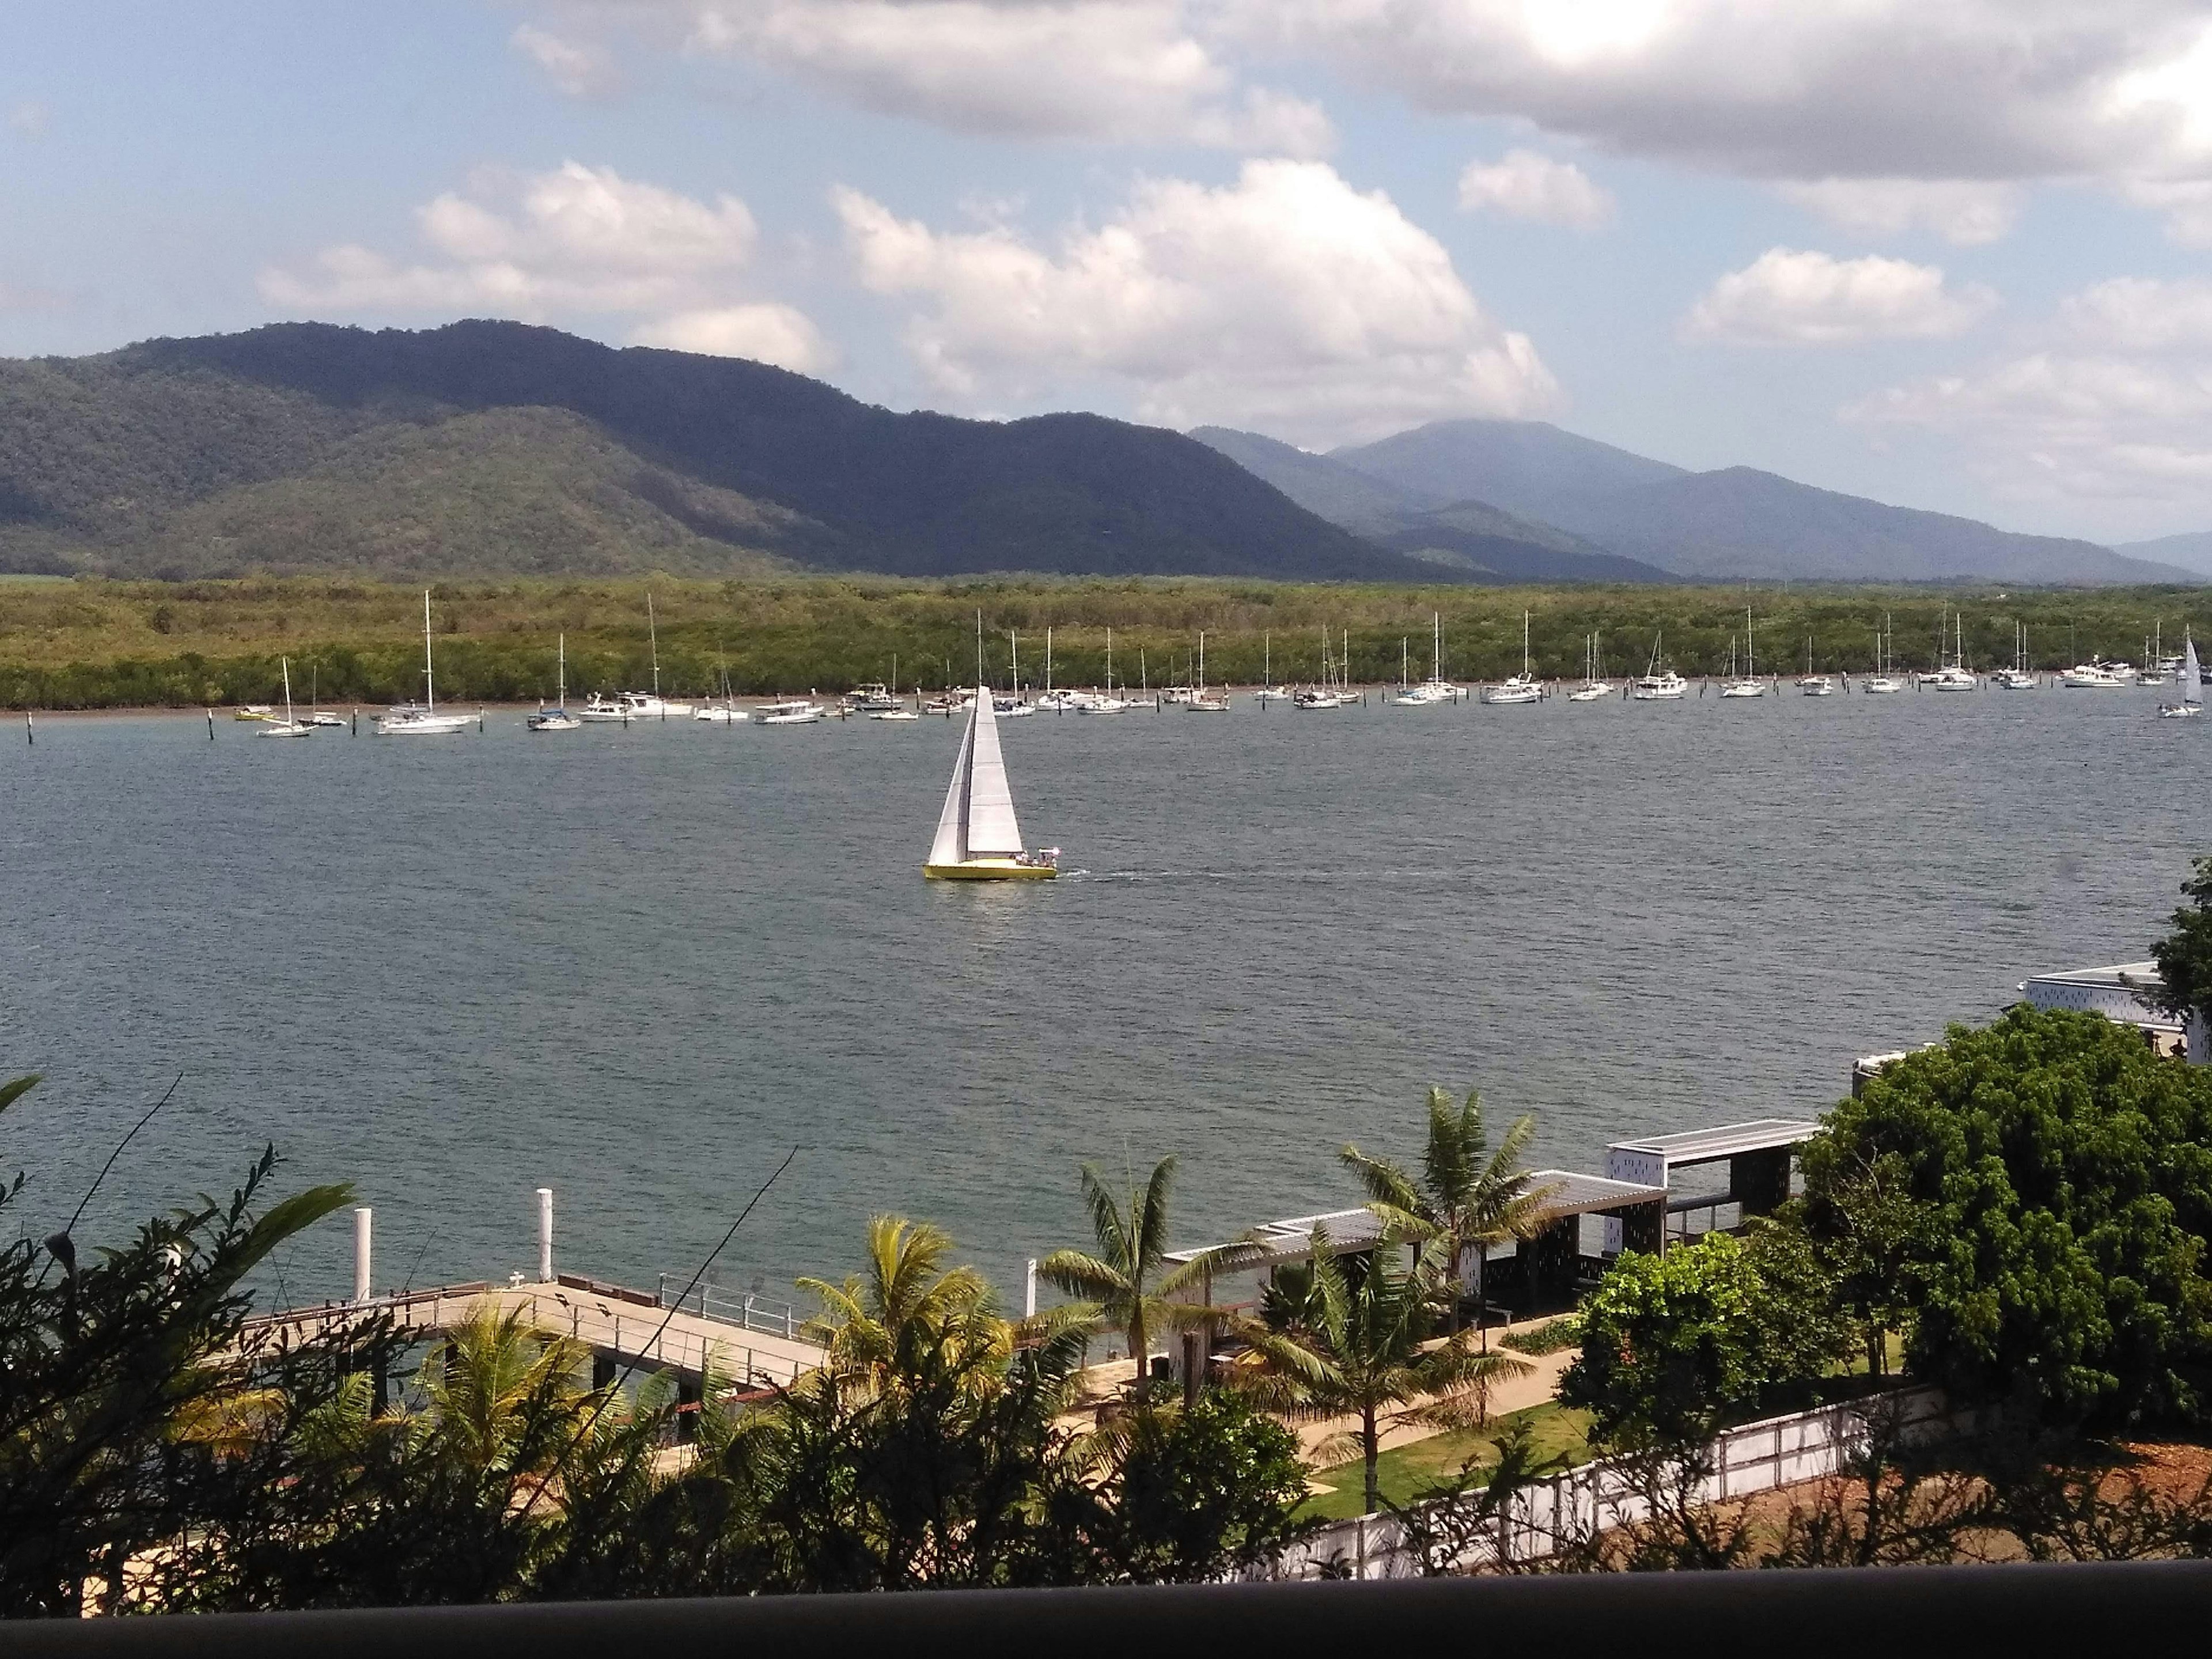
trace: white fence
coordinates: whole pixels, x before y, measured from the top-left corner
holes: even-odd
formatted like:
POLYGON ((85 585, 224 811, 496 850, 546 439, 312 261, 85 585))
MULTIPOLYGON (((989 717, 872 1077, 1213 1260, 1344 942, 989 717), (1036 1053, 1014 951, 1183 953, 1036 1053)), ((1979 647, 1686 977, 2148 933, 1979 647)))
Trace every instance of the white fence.
MULTIPOLYGON (((1724 1431, 1709 1448, 1714 1470, 1702 1484, 1699 1502, 1719 1502, 1837 1474, 1868 1443, 1872 1422, 1892 1416, 1905 1438, 1927 1439, 1948 1431, 1956 1422, 1939 1389, 1924 1388, 1874 1395, 1867 1399, 1743 1425, 1724 1431)), ((1504 1528, 1516 1559, 1538 1559, 1551 1553, 1556 1538, 1635 1523, 1649 1516, 1650 1504, 1620 1464, 1599 1461, 1531 1485, 1455 1565, 1468 1570, 1496 1559, 1498 1530, 1504 1528)), ((1422 1567, 1399 1522, 1388 1514, 1372 1514, 1330 1524, 1282 1555, 1267 1577, 1291 1579, 1343 1577, 1370 1578, 1417 1577, 1422 1567)))

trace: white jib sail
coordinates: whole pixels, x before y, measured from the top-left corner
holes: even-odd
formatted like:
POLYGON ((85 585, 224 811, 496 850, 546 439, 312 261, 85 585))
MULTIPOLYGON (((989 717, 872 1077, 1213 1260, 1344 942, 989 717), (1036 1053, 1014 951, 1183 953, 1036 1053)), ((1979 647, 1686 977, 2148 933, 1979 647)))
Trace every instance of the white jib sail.
POLYGON ((964 857, 1009 857, 1022 853, 1023 844, 1002 758, 995 724, 995 712, 988 688, 979 688, 975 716, 972 725, 967 773, 968 798, 964 817, 964 857))
POLYGON ((2183 675, 2183 700, 2185 703, 2195 704, 2203 702, 2201 670, 2192 637, 2186 637, 2183 675))
MULTIPOLYGON (((964 732, 927 862, 933 866, 957 865, 966 859, 970 780, 977 714, 971 714, 971 721, 964 732)), ((987 690, 979 695, 977 710, 988 707, 987 690)))

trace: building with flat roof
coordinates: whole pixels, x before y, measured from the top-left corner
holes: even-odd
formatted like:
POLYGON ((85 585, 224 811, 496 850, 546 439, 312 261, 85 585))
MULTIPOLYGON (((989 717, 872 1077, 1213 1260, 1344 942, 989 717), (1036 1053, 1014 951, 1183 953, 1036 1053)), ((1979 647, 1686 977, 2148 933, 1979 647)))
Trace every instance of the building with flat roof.
POLYGON ((2143 962, 2057 971, 2035 976, 2017 986, 2026 1000, 2033 1006, 2100 1013, 2118 1023, 2136 1026, 2156 1053, 2184 1055, 2199 1064, 2212 1057, 2200 1019, 2193 1016, 2186 1023, 2155 1006, 2150 998, 2164 986, 2155 962, 2143 962))

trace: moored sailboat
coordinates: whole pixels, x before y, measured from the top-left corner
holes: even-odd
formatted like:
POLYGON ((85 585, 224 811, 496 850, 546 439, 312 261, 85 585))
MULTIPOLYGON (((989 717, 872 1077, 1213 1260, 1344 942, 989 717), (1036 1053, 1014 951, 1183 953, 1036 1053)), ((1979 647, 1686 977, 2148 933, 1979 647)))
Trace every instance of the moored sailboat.
POLYGON ((550 709, 541 706, 538 712, 526 719, 527 729, 537 732, 575 730, 580 728, 581 721, 566 708, 565 695, 565 632, 557 635, 557 702, 550 709))
POLYGON ((2181 666, 2181 701, 2178 703, 2161 703, 2158 711, 2161 718, 2192 718, 2200 716, 2203 709, 2202 671, 2191 635, 2185 634, 2185 651, 2181 666))

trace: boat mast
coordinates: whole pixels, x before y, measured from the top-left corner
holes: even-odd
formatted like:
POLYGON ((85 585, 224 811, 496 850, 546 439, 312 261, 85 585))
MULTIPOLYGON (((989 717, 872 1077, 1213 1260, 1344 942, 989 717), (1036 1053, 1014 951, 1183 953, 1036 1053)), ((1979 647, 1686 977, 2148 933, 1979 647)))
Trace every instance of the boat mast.
POLYGON ((565 631, 558 635, 556 677, 560 707, 565 708, 565 631))
POLYGON ((656 701, 659 699, 660 687, 657 653, 657 633, 652 594, 648 592, 647 596, 649 641, 653 694, 656 701))
POLYGON ((425 684, 426 710, 434 710, 434 689, 431 648, 430 593, 427 588, 424 592, 425 684))
POLYGON ((1263 632, 1263 688, 1272 690, 1271 664, 1271 632, 1263 632))

